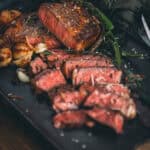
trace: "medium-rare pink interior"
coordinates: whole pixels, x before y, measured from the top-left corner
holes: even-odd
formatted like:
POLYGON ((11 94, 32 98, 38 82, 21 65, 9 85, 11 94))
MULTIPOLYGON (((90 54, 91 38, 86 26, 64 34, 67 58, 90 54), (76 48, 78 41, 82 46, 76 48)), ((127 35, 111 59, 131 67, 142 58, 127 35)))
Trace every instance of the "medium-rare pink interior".
POLYGON ((88 83, 93 85, 96 84, 114 83, 120 83, 122 75, 122 71, 118 70, 117 69, 113 67, 114 68, 110 67, 86 67, 84 68, 78 68, 73 71, 72 76, 72 81, 73 85, 77 86, 82 84, 84 83, 88 83))
POLYGON ((65 51, 61 49, 48 50, 49 54, 48 55, 40 54, 40 58, 38 57, 31 61, 30 66, 35 73, 32 83, 36 90, 36 91, 40 91, 47 92, 51 103, 52 107, 56 114, 53 119, 54 127, 59 128, 76 127, 80 127, 85 125, 92 128, 95 124, 95 120, 98 123, 108 126, 114 129, 118 134, 123 133, 124 119, 131 119, 135 118, 136 114, 136 107, 133 98, 131 97, 131 93, 129 89, 121 83, 122 71, 117 69, 113 64, 110 59, 105 56, 101 55, 83 54, 74 54, 65 51), (46 63, 48 65, 44 68, 46 63), (68 80, 69 77, 72 80, 68 80))
POLYGON ((100 34, 101 33, 100 24, 98 20, 93 16, 90 15, 87 11, 87 10, 76 4, 71 2, 66 2, 68 3, 46 3, 41 5, 39 9, 39 16, 44 25, 61 41, 64 45, 71 49, 73 49, 77 51, 82 51, 89 46, 94 43, 100 34))
POLYGON ((123 84, 124 75, 122 70, 118 69, 110 58, 100 53, 78 53, 91 46, 92 46, 101 35, 101 24, 96 18, 88 13, 86 9, 72 2, 60 3, 47 3, 40 6, 38 13, 20 14, 8 27, 4 33, 2 41, 0 38, 0 47, 3 48, 0 52, 2 58, 0 61, 1 64, 2 59, 9 61, 7 65, 13 61, 13 63, 20 61, 26 65, 27 73, 23 72, 26 77, 31 76, 28 80, 34 88, 37 94, 43 94, 48 96, 51 107, 54 111, 53 122, 55 128, 72 128, 85 126, 93 128, 96 123, 105 125, 113 129, 118 134, 122 133, 125 124, 124 119, 126 120, 135 118, 136 114, 136 107, 132 93, 128 87, 123 84), (24 59, 28 60, 26 63, 24 63, 24 59), (8 45, 10 49, 6 48, 8 45))

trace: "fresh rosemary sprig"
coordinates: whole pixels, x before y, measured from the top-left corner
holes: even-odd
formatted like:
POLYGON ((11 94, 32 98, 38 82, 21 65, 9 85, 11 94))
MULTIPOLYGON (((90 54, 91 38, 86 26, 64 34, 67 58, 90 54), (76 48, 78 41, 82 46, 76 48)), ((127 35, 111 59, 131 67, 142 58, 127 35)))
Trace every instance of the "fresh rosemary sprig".
POLYGON ((141 53, 136 53, 132 52, 122 51, 122 57, 134 57, 143 59, 143 58, 147 56, 148 55, 145 55, 141 53))
POLYGON ((122 63, 121 54, 120 49, 120 45, 119 45, 117 40, 114 38, 114 41, 112 41, 112 45, 115 52, 115 60, 118 66, 120 67, 122 63))

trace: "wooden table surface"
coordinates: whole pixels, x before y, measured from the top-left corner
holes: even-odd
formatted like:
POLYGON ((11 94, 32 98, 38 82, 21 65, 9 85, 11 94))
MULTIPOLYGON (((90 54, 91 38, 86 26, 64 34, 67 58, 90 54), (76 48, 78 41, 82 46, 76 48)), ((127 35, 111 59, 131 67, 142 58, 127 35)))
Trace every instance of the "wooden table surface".
POLYGON ((55 150, 52 146, 47 143, 35 130, 18 116, 17 115, 13 110, 9 108, 9 106, 4 105, 1 101, 2 97, 0 95, 0 150, 55 150))

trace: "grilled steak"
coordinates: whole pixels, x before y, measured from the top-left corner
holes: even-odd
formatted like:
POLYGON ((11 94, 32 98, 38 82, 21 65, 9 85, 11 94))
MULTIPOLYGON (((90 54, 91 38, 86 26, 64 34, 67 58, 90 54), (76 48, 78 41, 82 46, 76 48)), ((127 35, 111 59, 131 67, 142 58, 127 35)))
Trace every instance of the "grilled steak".
POLYGON ((39 16, 45 26, 65 45, 69 48, 73 49, 77 51, 81 51, 88 47, 93 43, 94 43, 100 34, 101 33, 100 24, 98 20, 93 16, 90 16, 86 9, 83 8, 71 2, 66 2, 68 3, 51 3, 53 4, 46 3, 41 5, 39 11, 39 16))
POLYGON ((87 93, 87 95, 91 94, 95 89, 96 91, 96 89, 105 91, 117 94, 118 95, 122 96, 126 98, 129 98, 130 96, 130 90, 125 86, 121 84, 101 84, 93 86, 88 84, 84 84, 80 86, 80 92, 85 93, 87 93))
POLYGON ((47 64, 44 62, 43 61, 40 57, 36 57, 35 59, 31 61, 29 65, 30 67, 31 74, 35 75, 36 74, 37 74, 42 71, 46 69, 47 68, 47 64))
POLYGON ((39 74, 35 76, 33 80, 32 81, 33 86, 34 86, 37 91, 37 92, 44 91, 46 92, 52 89, 61 85, 67 84, 66 83, 65 79, 61 71, 59 70, 55 70, 47 69, 45 70, 39 74))
POLYGON ((85 68, 78 68, 73 71, 72 80, 73 85, 78 86, 76 85, 80 85, 84 83, 88 83, 93 85, 95 84, 112 83, 120 83, 120 82, 122 75, 122 71, 115 69, 117 68, 105 67, 89 67, 85 68))
POLYGON ((122 84, 107 84, 103 85, 100 85, 98 86, 103 87, 109 92, 111 92, 124 97, 129 98, 130 96, 130 91, 127 87, 122 84))
POLYGON ((94 122, 88 119, 88 118, 85 112, 81 110, 77 111, 68 111, 60 113, 55 115, 53 119, 54 127, 57 128, 75 127, 80 127, 84 125, 89 126, 87 127, 92 127, 94 126, 94 122))
MULTIPOLYGON (((83 93, 83 95, 80 93, 81 92, 72 88, 60 88, 55 95, 55 96, 52 97, 51 100, 52 98, 52 103, 53 109, 57 112, 63 111, 72 110, 78 109, 80 105, 84 100, 85 95, 83 93)), ((50 96, 51 98, 51 95, 50 96)))
POLYGON ((77 56, 72 58, 72 57, 65 62, 63 69, 65 74, 67 78, 70 78, 74 69, 78 67, 80 68, 89 67, 109 67, 113 66, 113 65, 110 59, 103 56, 86 55, 80 55, 82 56, 77 56))
POLYGON ((46 55, 45 58, 47 60, 49 67, 52 67, 50 68, 54 67, 58 69, 60 69, 65 60, 69 58, 69 57, 73 57, 75 55, 65 52, 67 51, 65 51, 61 49, 51 49, 53 50, 49 50, 50 54, 51 55, 46 55))
POLYGON ((93 119, 100 123, 101 124, 107 125, 108 126, 112 128, 117 132, 115 133, 120 133, 118 134, 122 133, 123 129, 124 122, 124 118, 117 112, 104 109, 100 108, 94 108, 94 109, 86 111, 88 115, 89 116, 93 119))
POLYGON ((47 47, 51 49, 60 47, 61 44, 58 41, 52 34, 48 33, 48 31, 43 28, 43 26, 38 18, 38 17, 35 13, 31 13, 33 14, 22 15, 12 24, 10 26, 5 32, 4 35, 5 38, 10 40, 14 43, 15 42, 22 42, 26 41, 28 44, 33 46, 39 43, 46 43, 47 47))
POLYGON ((136 109, 135 104, 133 100, 134 99, 124 97, 111 92, 109 92, 103 88, 99 88, 98 90, 98 88, 94 90, 87 98, 84 104, 84 106, 93 107, 93 106, 97 106, 109 109, 114 110, 120 111, 124 116, 130 119, 131 119, 135 118, 136 114, 136 109))

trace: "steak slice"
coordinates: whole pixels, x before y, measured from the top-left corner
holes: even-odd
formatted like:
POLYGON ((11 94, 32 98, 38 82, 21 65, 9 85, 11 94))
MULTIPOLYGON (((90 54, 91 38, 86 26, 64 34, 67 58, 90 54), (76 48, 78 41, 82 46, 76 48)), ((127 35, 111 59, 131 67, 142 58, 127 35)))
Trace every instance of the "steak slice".
POLYGON ((98 20, 93 16, 89 15, 89 14, 86 9, 83 8, 72 2, 68 2, 64 3, 46 3, 41 5, 39 9, 39 16, 45 26, 65 45, 69 48, 73 49, 77 51, 81 51, 88 47, 96 41, 101 32, 100 24, 98 20))
POLYGON ((111 67, 89 67, 85 68, 78 68, 73 71, 72 77, 72 81, 73 85, 77 86, 82 84, 87 83, 94 85, 96 84, 113 83, 120 83, 122 75, 122 71, 115 69, 117 68, 111 67))
POLYGON ((35 59, 31 61, 29 65, 31 74, 33 75, 37 74, 46 69, 47 69, 47 65, 40 57, 36 57, 35 59))
POLYGON ((82 56, 73 57, 72 59, 72 57, 66 61, 63 67, 64 72, 67 78, 71 78, 72 74, 72 73, 74 69, 80 67, 78 68, 91 67, 112 67, 113 65, 110 59, 100 55, 101 56, 87 55, 80 55, 82 56))
POLYGON ((51 54, 44 56, 44 57, 48 63, 49 67, 51 68, 56 67, 54 68, 60 69, 65 60, 69 58, 74 56, 74 54, 69 53, 64 50, 60 49, 54 49, 47 51, 51 54))
POLYGON ((61 45, 59 41, 50 33, 45 29, 44 29, 42 24, 39 19, 36 13, 29 13, 31 14, 22 15, 18 18, 16 20, 13 24, 11 24, 9 28, 5 31, 4 36, 5 38, 10 40, 10 41, 14 43, 19 42, 24 42, 26 41, 29 46, 34 46, 39 43, 45 43, 49 49, 55 48, 59 48, 61 45))
POLYGON ((127 87, 122 84, 112 84, 108 83, 110 84, 101 84, 93 86, 88 84, 84 84, 80 86, 80 92, 85 93, 87 94, 85 95, 88 95, 92 93, 93 91, 97 89, 100 90, 108 92, 114 93, 118 95, 122 96, 126 98, 130 98, 130 91, 127 87))
POLYGON ((84 104, 84 106, 92 107, 96 106, 104 108, 118 111, 122 113, 126 118, 131 119, 135 118, 136 114, 136 107, 134 102, 133 99, 124 97, 116 94, 116 93, 109 92, 104 88, 96 88, 87 98, 84 104))
POLYGON ((42 91, 47 92, 52 89, 61 85, 65 85, 66 83, 66 81, 61 71, 59 70, 55 70, 47 69, 45 70, 37 75, 36 75, 32 81, 33 86, 34 86, 37 91, 37 92, 41 92, 42 91))
POLYGON ((130 97, 130 93, 131 91, 127 88, 129 87, 127 87, 122 84, 106 84, 104 85, 100 85, 100 87, 104 87, 108 92, 111 92, 124 97, 129 98, 130 97))
POLYGON ((91 110, 87 110, 86 112, 90 118, 91 117, 94 121, 95 120, 99 123, 105 125, 106 125, 114 129, 116 132, 117 133, 119 134, 123 132, 124 119, 122 115, 121 115, 117 112, 113 111, 100 108, 94 108, 91 110))
MULTIPOLYGON (((78 109, 82 102, 84 101, 85 95, 83 95, 80 93, 81 92, 72 88, 68 88, 62 87, 64 88, 60 87, 62 88, 58 89, 54 96, 52 98, 52 106, 55 111, 58 112, 70 110, 74 110, 78 109)), ((51 94, 50 92, 50 96, 51 98, 51 94)))
POLYGON ((90 120, 89 119, 87 116, 88 115, 84 112, 86 111, 80 110, 76 111, 68 111, 60 113, 55 115, 53 119, 54 127, 57 128, 64 128, 68 127, 72 128, 75 127, 80 127, 84 125, 89 126, 87 127, 92 127, 94 126, 94 122, 90 120))

